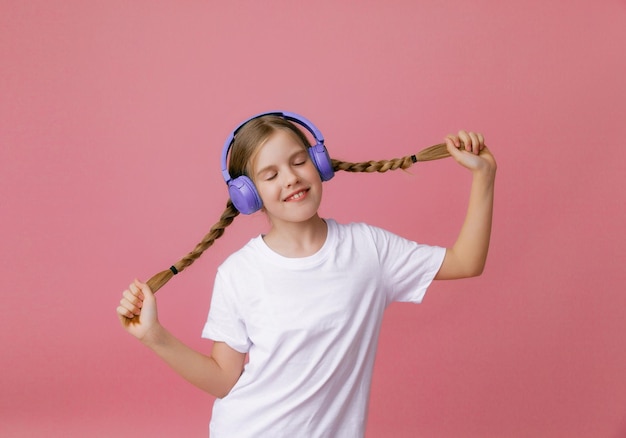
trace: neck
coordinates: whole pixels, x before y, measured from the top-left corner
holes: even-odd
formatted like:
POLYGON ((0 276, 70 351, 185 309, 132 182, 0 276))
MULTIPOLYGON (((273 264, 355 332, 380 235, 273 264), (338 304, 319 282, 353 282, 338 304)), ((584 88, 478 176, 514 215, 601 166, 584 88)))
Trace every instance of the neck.
POLYGON ((305 222, 272 224, 270 231, 263 238, 266 244, 274 251, 283 256, 293 258, 306 257, 314 254, 319 251, 326 241, 327 233, 327 223, 317 215, 315 216, 305 222))

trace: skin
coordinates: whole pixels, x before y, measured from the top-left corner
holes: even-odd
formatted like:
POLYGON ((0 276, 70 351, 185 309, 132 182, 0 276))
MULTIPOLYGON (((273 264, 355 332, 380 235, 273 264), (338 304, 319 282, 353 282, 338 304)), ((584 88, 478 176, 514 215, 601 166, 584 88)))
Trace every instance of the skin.
POLYGON ((480 275, 483 271, 486 261, 490 238, 493 212, 494 185, 497 166, 493 156, 485 145, 483 136, 478 133, 461 131, 456 135, 448 135, 445 139, 448 151, 458 163, 472 172, 472 182, 467 213, 459 234, 453 246, 447 249, 443 264, 435 278, 437 280, 466 278, 480 275))
MULTIPOLYGON (((297 140, 284 131, 279 131, 268 139, 252 159, 252 176, 271 224, 271 229, 263 238, 270 248, 287 257, 303 257, 313 254, 321 248, 327 236, 326 224, 317 213, 322 197, 322 184, 318 173, 306 152, 297 140)), ((214 342, 210 355, 198 352, 185 345, 159 323, 155 296, 146 284, 135 279, 122 294, 117 314, 123 327, 159 356, 176 372, 195 386, 219 398, 226 396, 235 384, 243 371, 246 355, 235 350, 222 342, 214 342), (128 323, 128 318, 139 315, 138 322, 128 323)), ((463 278, 480 275, 484 269, 489 245, 492 219, 495 175, 497 166, 494 158, 484 143, 484 137, 478 133, 461 131, 456 135, 448 135, 445 140, 450 153, 457 162, 472 173, 472 182, 467 214, 454 245, 446 250, 446 255, 439 271, 435 278, 439 280, 463 278)))
POLYGON ((322 184, 319 174, 306 150, 288 131, 279 131, 269 138, 254 158, 253 179, 264 206, 264 210, 272 225, 270 230, 264 237, 266 244, 275 251, 287 257, 304 257, 314 254, 325 243, 327 230, 325 222, 317 215, 322 197, 322 184))

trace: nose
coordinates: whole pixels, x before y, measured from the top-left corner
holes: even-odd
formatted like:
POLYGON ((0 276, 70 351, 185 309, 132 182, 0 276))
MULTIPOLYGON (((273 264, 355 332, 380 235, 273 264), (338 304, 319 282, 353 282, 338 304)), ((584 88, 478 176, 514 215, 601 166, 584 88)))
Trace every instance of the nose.
POLYGON ((283 183, 285 187, 289 187, 295 184, 299 181, 299 177, 296 172, 295 173, 293 169, 289 168, 283 172, 283 183))

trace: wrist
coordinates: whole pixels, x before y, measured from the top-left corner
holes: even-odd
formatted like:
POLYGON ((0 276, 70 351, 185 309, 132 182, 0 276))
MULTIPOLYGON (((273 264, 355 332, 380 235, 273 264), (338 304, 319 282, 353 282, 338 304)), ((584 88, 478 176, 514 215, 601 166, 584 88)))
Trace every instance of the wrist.
POLYGON ((157 321, 148 329, 140 339, 140 341, 150 349, 154 349, 160 345, 164 343, 167 337, 167 332, 163 326, 157 321))
POLYGON ((496 167, 488 164, 487 165, 481 166, 473 170, 472 174, 474 179, 481 181, 485 183, 493 183, 495 179, 496 173, 496 167))

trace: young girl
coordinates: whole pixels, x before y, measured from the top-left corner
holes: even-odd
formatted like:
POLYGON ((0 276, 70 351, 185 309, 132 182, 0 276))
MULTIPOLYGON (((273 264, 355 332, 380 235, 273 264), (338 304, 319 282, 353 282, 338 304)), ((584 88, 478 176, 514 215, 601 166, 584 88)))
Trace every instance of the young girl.
POLYGON ((496 164, 481 134, 463 131, 446 137, 445 143, 420 155, 396 160, 352 164, 329 159, 320 132, 307 120, 292 113, 277 112, 258 115, 241 124, 227 139, 222 155, 223 175, 228 184, 230 199, 220 220, 191 254, 145 283, 135 280, 123 294, 117 313, 124 328, 151 349, 185 379, 216 397, 210 428, 212 437, 363 437, 376 348, 384 310, 393 301, 420 303, 432 279, 454 279, 480 275, 485 265, 490 237, 496 164), (449 155, 472 172, 473 177, 467 214, 455 244, 448 249, 415 243, 378 228, 359 223, 341 224, 317 214, 322 196, 322 181, 332 178, 335 170, 372 172, 407 167, 417 161, 449 155), (174 337, 159 323, 154 292, 175 274, 193 262, 219 236, 239 212, 248 214, 260 209, 269 217, 270 229, 230 256, 218 269, 209 314, 202 336, 215 341, 209 356, 193 350, 174 337), (316 142, 312 147, 298 125, 314 135, 316 142))

